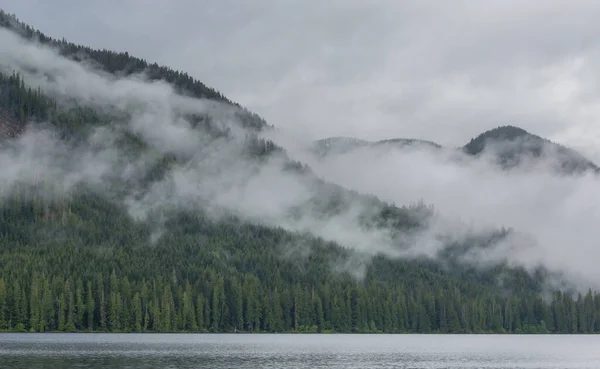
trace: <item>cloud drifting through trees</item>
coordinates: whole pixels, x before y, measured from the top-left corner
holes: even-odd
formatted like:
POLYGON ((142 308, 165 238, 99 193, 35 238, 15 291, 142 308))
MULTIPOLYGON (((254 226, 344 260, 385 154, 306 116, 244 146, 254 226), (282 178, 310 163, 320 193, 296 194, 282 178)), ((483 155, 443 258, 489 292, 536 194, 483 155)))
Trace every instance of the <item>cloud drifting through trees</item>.
MULTIPOLYGON (((483 159, 464 158, 457 163, 454 151, 425 149, 403 150, 362 148, 346 154, 318 160, 307 153, 301 144, 309 141, 317 134, 322 136, 338 131, 340 116, 332 117, 317 104, 306 121, 306 135, 298 136, 297 129, 282 124, 277 141, 287 147, 291 156, 308 162, 317 174, 325 179, 357 191, 374 194, 385 200, 403 204, 423 200, 434 205, 439 214, 425 231, 419 234, 409 252, 393 249, 388 231, 365 231, 356 225, 360 214, 371 211, 359 203, 342 214, 325 219, 304 212, 299 220, 288 221, 286 215, 290 210, 307 202, 321 189, 313 179, 281 170, 283 158, 276 157, 260 166, 241 159, 235 145, 224 141, 208 142, 181 117, 181 113, 206 113, 216 116, 228 127, 238 127, 229 107, 211 102, 179 97, 168 84, 145 81, 141 76, 117 79, 63 58, 48 48, 24 42, 2 29, 0 59, 4 72, 20 71, 32 86, 40 86, 43 91, 63 99, 76 99, 97 108, 133 112, 126 126, 161 152, 188 156, 191 160, 187 166, 173 170, 167 177, 141 196, 133 196, 128 201, 132 215, 142 216, 153 208, 169 205, 186 206, 203 203, 259 221, 293 230, 309 230, 314 234, 364 251, 383 252, 393 256, 413 256, 422 252, 434 257, 442 244, 436 235, 449 234, 459 238, 469 231, 509 225, 530 236, 511 239, 489 253, 466 255, 470 262, 506 260, 515 265, 533 266, 542 263, 588 285, 600 280, 594 261, 597 254, 595 225, 600 219, 595 197, 598 180, 594 175, 566 176, 551 171, 543 163, 554 159, 545 157, 535 169, 503 171, 483 159), (293 132, 296 146, 290 145, 285 133, 293 132)), ((133 176, 147 164, 147 156, 135 161, 126 160, 109 145, 111 132, 99 130, 93 137, 99 146, 80 146, 76 154, 66 151, 49 134, 31 131, 15 143, 17 149, 5 148, 0 159, 11 169, 3 172, 3 178, 29 179, 21 176, 46 171, 51 176, 64 178, 66 190, 70 181, 82 180, 102 187, 107 176, 113 176, 116 168, 124 177, 133 176)), ((429 64, 427 68, 452 71, 441 79, 413 80, 423 95, 433 94, 444 99, 411 104, 412 108, 437 106, 445 109, 426 109, 429 128, 442 122, 441 115, 467 103, 475 110, 477 119, 488 116, 488 122, 508 118, 490 114, 504 102, 505 110, 514 114, 519 95, 503 100, 494 99, 498 91, 509 92, 521 85, 522 80, 482 79, 487 89, 476 89, 477 74, 462 74, 455 68, 429 64), (475 94, 490 98, 485 105, 475 94)), ((547 85, 555 82, 564 66, 571 66, 570 72, 587 71, 588 59, 560 59, 526 81, 530 82, 549 74, 535 89, 541 93, 552 92, 547 85)), ((369 112, 369 104, 360 104, 355 109, 364 108, 355 122, 373 122, 382 136, 392 134, 385 117, 369 112)), ((536 110, 550 99, 540 97, 521 112, 534 111, 542 117, 552 116, 552 111, 536 110)), ((445 116, 448 122, 458 122, 465 113, 464 109, 455 116, 445 116)), ((296 95, 294 109, 306 109, 305 102, 296 95)), ((505 66, 520 65, 520 58, 506 60, 505 66)), ((558 132, 566 126, 556 121, 556 130, 547 132, 558 132)), ((460 133, 474 131, 475 125, 468 126, 460 133)), ((528 69, 517 74, 525 79, 528 69)), ((284 100, 281 110, 290 104, 284 100)))

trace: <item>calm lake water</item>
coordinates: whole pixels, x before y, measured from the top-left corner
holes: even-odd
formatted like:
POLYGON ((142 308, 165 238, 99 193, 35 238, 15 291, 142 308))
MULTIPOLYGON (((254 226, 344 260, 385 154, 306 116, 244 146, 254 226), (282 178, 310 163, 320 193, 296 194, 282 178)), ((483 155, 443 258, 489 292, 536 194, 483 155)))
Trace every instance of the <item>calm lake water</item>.
POLYGON ((131 369, 152 368, 403 368, 541 368, 600 368, 600 336, 543 336, 443 335, 312 335, 220 334, 208 335, 174 334, 0 334, 0 368, 26 369, 45 368, 127 368, 131 369))

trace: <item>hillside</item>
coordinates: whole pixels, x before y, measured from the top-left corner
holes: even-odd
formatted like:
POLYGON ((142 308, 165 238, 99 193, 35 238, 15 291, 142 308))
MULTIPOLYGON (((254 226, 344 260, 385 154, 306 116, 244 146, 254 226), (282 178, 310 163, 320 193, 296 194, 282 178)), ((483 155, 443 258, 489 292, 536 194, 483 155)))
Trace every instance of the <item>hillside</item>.
POLYGON ((130 56, 128 52, 116 52, 108 50, 98 50, 68 42, 64 39, 60 40, 53 39, 28 25, 19 21, 15 15, 9 14, 0 9, 0 26, 9 29, 27 39, 34 40, 42 44, 57 48, 62 55, 77 61, 93 61, 96 66, 107 72, 122 76, 128 76, 143 72, 149 80, 164 80, 174 85, 180 93, 198 98, 205 98, 226 103, 239 108, 238 114, 245 127, 260 130, 268 126, 262 118, 224 96, 219 92, 194 79, 186 73, 180 72, 164 66, 160 66, 156 63, 149 63, 142 59, 130 56))
MULTIPOLYGON (((97 91, 85 90, 95 98, 86 100, 72 93, 66 100, 47 85, 32 85, 30 80, 46 81, 29 68, 0 78, 0 105, 6 122, 26 122, 26 129, 15 137, 4 137, 0 149, 0 160, 3 164, 0 219, 0 330, 26 331, 203 332, 434 332, 598 332, 600 297, 595 293, 573 298, 569 291, 554 291, 551 300, 541 298, 548 272, 540 268, 533 273, 501 263, 484 270, 461 262, 455 255, 474 247, 490 247, 508 234, 504 229, 449 242, 436 260, 418 256, 402 258, 434 213, 427 205, 397 206, 316 178, 308 167, 293 160, 282 147, 257 135, 267 126, 263 120, 187 75, 128 55, 96 50, 51 39, 1 12, 0 24, 29 38, 35 37, 72 61, 91 57, 102 71, 111 73, 110 82, 144 70, 151 80, 164 80, 176 86, 177 95, 168 95, 165 114, 162 100, 144 99, 144 93, 118 95, 132 103, 107 107, 102 102, 111 100, 97 91), (226 105, 215 113, 205 99, 226 105), (221 116, 232 117, 221 125, 221 116), (195 100, 179 99, 192 94, 195 100)), ((94 71, 84 70, 85 76, 103 82, 94 71)), ((153 91, 154 85, 142 84, 144 91, 153 91)), ((5 68, 22 67, 17 62, 5 68)), ((35 66, 46 73, 42 64, 35 66)))

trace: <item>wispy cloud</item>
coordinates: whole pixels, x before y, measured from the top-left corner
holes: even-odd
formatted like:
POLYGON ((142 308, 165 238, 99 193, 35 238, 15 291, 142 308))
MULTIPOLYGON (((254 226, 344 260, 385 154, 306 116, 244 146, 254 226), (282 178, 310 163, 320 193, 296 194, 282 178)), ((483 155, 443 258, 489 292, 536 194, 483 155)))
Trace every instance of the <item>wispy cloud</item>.
MULTIPOLYGON (((194 207, 200 205, 233 212, 253 220, 294 230, 305 230, 354 248, 396 256, 420 254, 435 255, 443 244, 438 235, 450 235, 458 240, 470 231, 502 226, 514 227, 532 237, 516 237, 492 251, 467 255, 472 261, 503 260, 519 265, 543 264, 590 283, 600 280, 595 264, 598 215, 595 199, 597 180, 593 175, 574 177, 556 175, 542 164, 533 170, 500 171, 485 160, 458 160, 446 151, 361 149, 343 156, 316 160, 304 151, 303 144, 328 135, 347 135, 368 138, 418 137, 453 145, 463 144, 474 135, 492 126, 510 123, 563 142, 587 148, 600 137, 600 132, 591 126, 597 116, 595 88, 597 49, 596 3, 582 1, 568 9, 555 3, 540 8, 508 2, 490 2, 485 5, 462 2, 441 11, 442 3, 426 2, 420 5, 384 1, 374 7, 355 2, 332 2, 316 13, 316 3, 289 8, 274 6, 265 12, 255 11, 247 19, 236 13, 225 15, 220 5, 211 4, 211 12, 195 13, 216 15, 209 27, 227 30, 230 42, 212 41, 199 49, 202 56, 182 52, 185 42, 173 36, 175 41, 165 61, 193 72, 205 81, 232 91, 232 97, 262 113, 294 140, 277 137, 295 157, 307 161, 320 177, 401 205, 421 200, 434 205, 439 215, 413 242, 413 248, 407 252, 394 248, 388 230, 367 232, 357 225, 359 214, 371 211, 358 202, 340 215, 321 219, 307 212, 292 221, 286 215, 323 191, 317 180, 281 170, 282 158, 276 157, 261 165, 241 159, 235 145, 208 141, 183 118, 181 113, 211 114, 227 125, 237 126, 227 106, 177 96, 168 84, 147 81, 142 77, 116 78, 59 57, 53 50, 20 41, 4 31, 0 32, 0 64, 8 73, 15 69, 24 73, 28 82, 59 98, 74 98, 96 107, 133 112, 125 125, 161 152, 185 153, 191 159, 187 166, 174 169, 146 193, 128 200, 132 214, 140 217, 153 208, 169 205, 194 207), (299 36, 295 31, 308 20, 317 22, 317 26, 299 36)), ((124 176, 133 175, 147 162, 124 162, 108 148, 102 155, 85 151, 66 166, 57 142, 58 155, 48 153, 49 143, 36 148, 39 137, 26 134, 18 144, 24 147, 2 153, 5 163, 18 163, 24 167, 3 173, 31 173, 28 168, 50 171, 50 175, 102 182, 107 169, 92 171, 88 168, 123 168, 124 176), (87 157, 99 162, 89 167, 87 157)), ((154 56, 146 49, 141 55, 154 56)))

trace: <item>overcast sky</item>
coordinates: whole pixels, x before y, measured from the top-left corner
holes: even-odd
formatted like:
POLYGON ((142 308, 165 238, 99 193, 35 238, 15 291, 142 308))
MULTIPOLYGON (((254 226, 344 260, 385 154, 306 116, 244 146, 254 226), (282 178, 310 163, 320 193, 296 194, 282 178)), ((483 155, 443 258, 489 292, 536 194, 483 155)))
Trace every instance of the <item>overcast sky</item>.
POLYGON ((271 124, 318 138, 333 135, 354 136, 367 139, 410 137, 430 139, 446 145, 461 145, 475 134, 502 124, 512 124, 583 150, 597 159, 600 140, 599 70, 600 62, 600 1, 527 1, 505 0, 500 1, 302 0, 98 0, 0 0, 0 7, 51 36, 95 47, 124 51, 183 70, 265 117, 271 124))

